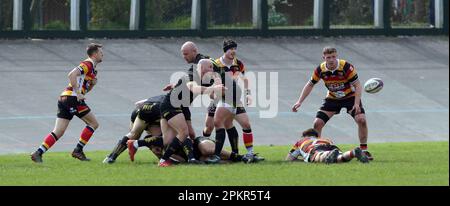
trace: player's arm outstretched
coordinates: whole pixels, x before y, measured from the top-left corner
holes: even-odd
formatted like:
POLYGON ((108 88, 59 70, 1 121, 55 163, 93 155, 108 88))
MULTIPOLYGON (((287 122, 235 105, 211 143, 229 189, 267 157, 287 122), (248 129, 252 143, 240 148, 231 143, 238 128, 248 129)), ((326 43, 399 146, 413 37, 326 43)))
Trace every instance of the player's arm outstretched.
POLYGON ((296 103, 292 106, 292 110, 293 112, 297 112, 303 102, 311 92, 315 84, 320 81, 320 67, 319 67, 315 69, 310 79, 305 85, 302 90, 299 98, 296 103))
POLYGON ((228 89, 221 84, 215 84, 209 87, 201 86, 196 83, 197 82, 192 81, 187 83, 187 87, 195 94, 205 94, 210 95, 213 93, 223 93, 223 89, 224 90, 228 89))
POLYGON ((354 105, 351 111, 349 112, 355 112, 355 115, 360 113, 361 112, 360 103, 361 101, 362 87, 357 74, 356 69, 352 66, 354 65, 350 65, 348 72, 347 80, 351 83, 355 90, 355 100, 354 105))
POLYGON ((197 94, 205 94, 209 95, 213 93, 219 94, 224 92, 223 91, 227 89, 222 83, 217 73, 212 71, 214 70, 212 68, 213 66, 211 61, 206 59, 201 59, 197 65, 197 70, 196 72, 203 74, 203 75, 199 75, 201 79, 204 75, 210 75, 214 80, 214 84, 208 87, 203 86, 199 85, 196 81, 191 81, 187 82, 187 86, 191 91, 192 93, 197 94))
POLYGON ((314 86, 314 84, 309 81, 305 84, 305 85, 302 90, 299 98, 296 103, 292 106, 292 110, 293 112, 297 112, 303 102, 306 98, 311 92, 314 86))
POLYGON ((361 112, 360 103, 362 91, 362 87, 360 82, 359 79, 357 79, 351 84, 354 86, 355 90, 355 100, 354 105, 351 111, 350 112, 356 111, 355 112, 355 114, 359 114, 361 112))

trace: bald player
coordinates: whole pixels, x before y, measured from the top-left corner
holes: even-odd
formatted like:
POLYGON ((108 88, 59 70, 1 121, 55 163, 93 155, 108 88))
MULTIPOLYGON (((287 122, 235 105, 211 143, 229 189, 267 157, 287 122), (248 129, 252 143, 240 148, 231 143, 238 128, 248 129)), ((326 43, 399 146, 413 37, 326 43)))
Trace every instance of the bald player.
POLYGON ((189 108, 196 96, 203 94, 211 95, 213 93, 222 93, 226 88, 221 83, 220 77, 217 73, 213 72, 213 65, 211 60, 206 59, 202 59, 198 62, 196 71, 192 72, 192 75, 186 75, 179 79, 177 83, 164 98, 160 106, 161 116, 161 127, 163 135, 163 139, 164 145, 168 145, 168 147, 161 158, 159 165, 161 167, 166 167, 172 164, 170 157, 178 150, 182 149, 188 158, 188 163, 195 164, 201 163, 194 157, 193 150, 193 139, 187 138, 189 135, 189 131, 187 123, 187 117, 186 111, 182 108, 189 108), (214 84, 210 84, 211 80, 214 80, 214 84))
MULTIPOLYGON (((199 63, 200 59, 210 59, 210 57, 202 54, 198 52, 198 48, 195 43, 191 41, 186 41, 182 46, 180 50, 183 57, 188 64, 190 64, 190 68, 189 66, 188 71, 189 78, 192 78, 194 71, 194 66, 199 63)), ((191 114, 189 108, 190 107, 183 107, 183 112, 187 121, 189 129, 189 135, 192 140, 196 137, 191 121, 191 114)), ((163 89, 163 91, 169 91, 175 86, 172 84, 167 84, 163 89)))

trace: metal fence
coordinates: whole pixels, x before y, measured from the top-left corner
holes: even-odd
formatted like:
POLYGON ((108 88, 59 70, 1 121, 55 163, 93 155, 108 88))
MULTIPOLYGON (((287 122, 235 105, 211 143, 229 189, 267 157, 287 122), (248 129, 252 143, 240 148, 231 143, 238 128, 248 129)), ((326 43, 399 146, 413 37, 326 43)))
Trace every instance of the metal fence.
POLYGON ((207 18, 208 28, 215 29, 240 29, 245 28, 250 29, 253 27, 252 20, 252 0, 214 0, 212 1, 207 1, 207 18))
POLYGON ((31 21, 31 30, 69 30, 70 26, 70 0, 32 0, 28 8, 30 21, 31 21))
POLYGON ((0 31, 3 31, 12 30, 13 16, 13 0, 0 0, 0 31))
POLYGON ((169 1, 165 0, 147 0, 145 3, 145 30, 158 29, 189 29, 191 26, 192 0, 173 0, 169 1))
POLYGON ((314 0, 306 0, 298 1, 294 0, 286 1, 277 0, 268 1, 268 29, 292 29, 313 28, 314 8, 314 0))
POLYGON ((87 7, 88 30, 129 30, 130 8, 131 0, 89 0, 87 7))
POLYGON ((443 0, 169 0, 11 0, 0 0, 0 38, 55 38, 116 37, 127 38, 157 36, 277 36, 281 35, 292 36, 392 35, 448 35, 448 16, 449 0, 443 0))
POLYGON ((426 28, 428 27, 433 28, 435 25, 435 0, 396 0, 392 2, 391 13, 391 17, 392 27, 396 28, 426 28))

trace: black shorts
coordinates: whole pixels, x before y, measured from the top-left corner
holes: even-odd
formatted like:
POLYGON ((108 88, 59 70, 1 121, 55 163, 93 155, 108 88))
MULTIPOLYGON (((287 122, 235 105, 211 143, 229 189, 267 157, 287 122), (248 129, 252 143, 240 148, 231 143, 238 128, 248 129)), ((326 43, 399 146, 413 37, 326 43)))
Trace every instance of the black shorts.
POLYGON ((245 107, 237 107, 236 110, 236 115, 238 115, 242 113, 246 113, 245 107))
POLYGON ((187 122, 191 120, 191 113, 189 107, 173 107, 171 103, 170 102, 169 97, 166 96, 163 101, 160 105, 160 116, 168 121, 169 120, 175 116, 181 113, 183 113, 187 122))
POLYGON ((189 107, 182 107, 182 111, 184 115, 186 120, 189 121, 191 121, 191 113, 189 107))
POLYGON ((74 115, 81 119, 83 117, 91 111, 89 107, 87 105, 84 100, 80 101, 77 101, 77 97, 75 96, 60 96, 58 100, 58 106, 57 117, 59 118, 71 120, 72 119, 74 115))
MULTIPOLYGON (((324 103, 323 104, 320 108, 320 110, 334 112, 337 114, 339 114, 342 108, 346 108, 348 113, 353 117, 355 116, 355 111, 352 111, 350 114, 349 111, 353 109, 355 97, 353 97, 355 96, 343 99, 324 99, 324 103)), ((361 100, 360 103, 361 113, 365 114, 365 111, 363 107, 361 100)))
POLYGON ((137 115, 140 119, 144 120, 146 124, 151 125, 160 125, 160 121, 161 117, 160 107, 159 103, 148 103, 150 104, 145 104, 141 106, 138 110, 137 115))

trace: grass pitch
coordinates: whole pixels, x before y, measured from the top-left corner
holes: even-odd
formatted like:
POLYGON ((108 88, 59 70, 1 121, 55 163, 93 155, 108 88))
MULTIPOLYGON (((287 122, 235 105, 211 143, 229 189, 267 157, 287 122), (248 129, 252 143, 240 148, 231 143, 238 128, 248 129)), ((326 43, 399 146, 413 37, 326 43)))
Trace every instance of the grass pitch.
MULTIPOLYGON (((317 186, 348 185, 385 185, 389 186, 404 185, 449 185, 449 142, 415 142, 413 143, 390 143, 370 144, 369 148, 375 159, 369 164, 362 164, 355 159, 349 163, 329 165, 321 164, 309 164, 301 162, 284 162, 283 160, 291 146, 256 146, 255 150, 265 157, 267 161, 256 164, 248 164, 239 163, 235 164, 194 166, 182 165, 166 168, 158 168, 156 158, 146 149, 141 148, 137 154, 135 162, 130 162, 126 151, 120 156, 115 164, 109 165, 103 164, 102 161, 109 151, 85 152, 92 162, 81 162, 71 157, 69 152, 60 153, 50 151, 44 155, 44 164, 36 164, 31 161, 28 154, 10 155, 0 155, 0 185, 152 185, 247 185, 289 185, 294 186, 313 185, 317 186)), ((341 149, 346 150, 353 147, 350 145, 340 145, 341 149)), ((242 147, 240 151, 246 151, 242 147)))

